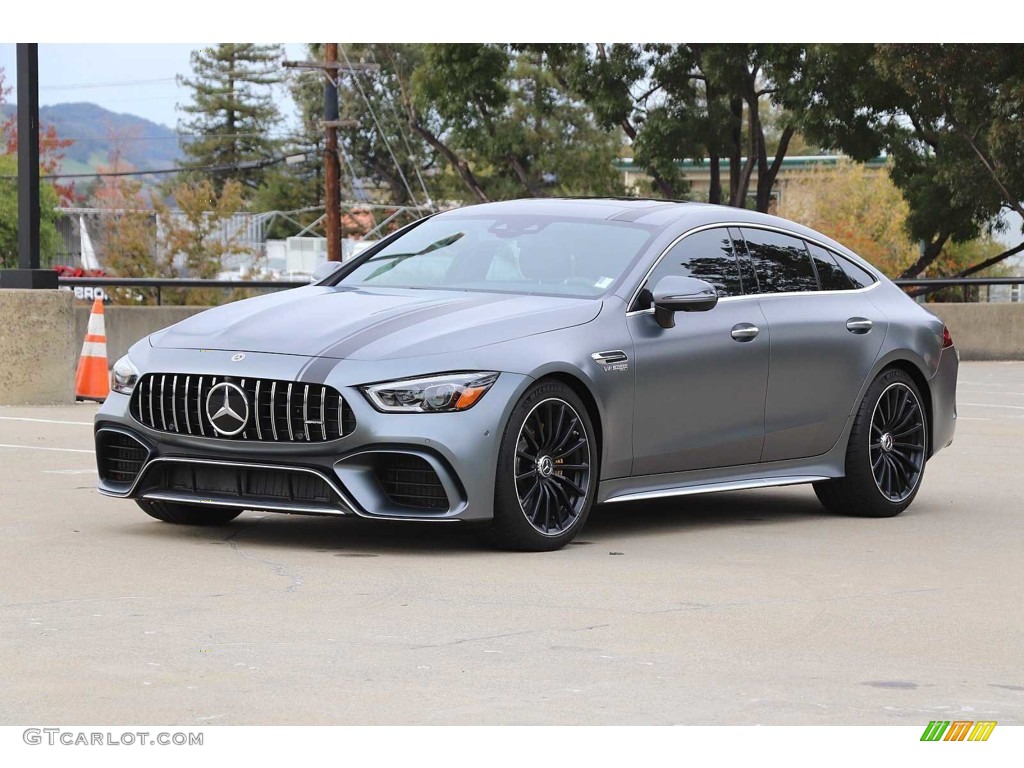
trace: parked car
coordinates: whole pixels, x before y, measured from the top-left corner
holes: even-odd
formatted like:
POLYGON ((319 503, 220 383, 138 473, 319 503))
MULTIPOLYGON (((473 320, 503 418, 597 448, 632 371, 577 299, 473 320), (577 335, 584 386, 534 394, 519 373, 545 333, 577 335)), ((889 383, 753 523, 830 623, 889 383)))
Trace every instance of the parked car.
POLYGON ((348 263, 324 265, 312 285, 210 309, 136 343, 112 371, 112 393, 96 417, 95 434, 101 493, 134 500, 147 514, 166 522, 198 525, 226 523, 247 509, 374 519, 474 523, 499 547, 554 551, 579 534, 593 505, 810 482, 824 506, 839 513, 876 517, 894 516, 911 504, 921 485, 927 459, 953 440, 958 354, 944 325, 858 256, 821 234, 780 218, 721 206, 639 199, 541 199, 484 204, 432 215, 393 234, 348 263))

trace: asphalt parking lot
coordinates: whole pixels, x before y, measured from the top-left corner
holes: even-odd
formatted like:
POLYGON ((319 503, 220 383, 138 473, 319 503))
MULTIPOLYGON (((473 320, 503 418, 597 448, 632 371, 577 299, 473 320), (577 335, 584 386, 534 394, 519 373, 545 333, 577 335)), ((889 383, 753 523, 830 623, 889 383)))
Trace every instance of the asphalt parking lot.
POLYGON ((928 464, 922 491, 907 513, 890 520, 849 519, 825 514, 808 486, 597 508, 578 542, 555 554, 516 554, 487 551, 464 529, 246 513, 226 529, 189 529, 156 522, 129 503, 96 494, 90 427, 95 405, 0 409, 0 563, 0 721, 4 724, 751 724, 925 724, 933 718, 1024 723, 1024 519, 1024 363, 965 363, 961 366, 957 441, 928 464))

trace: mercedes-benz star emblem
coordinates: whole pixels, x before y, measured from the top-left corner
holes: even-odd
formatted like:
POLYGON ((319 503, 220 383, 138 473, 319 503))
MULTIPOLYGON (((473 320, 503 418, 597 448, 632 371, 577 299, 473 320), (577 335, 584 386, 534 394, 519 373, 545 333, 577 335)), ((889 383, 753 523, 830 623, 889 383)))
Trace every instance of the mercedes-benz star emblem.
POLYGON ((231 359, 232 362, 238 362, 246 358, 244 353, 236 353, 238 354, 233 355, 231 359))
POLYGON ((209 391, 206 398, 206 414, 217 433, 224 436, 234 436, 243 431, 249 419, 249 405, 244 391, 238 386, 230 382, 222 382, 213 386, 209 391))

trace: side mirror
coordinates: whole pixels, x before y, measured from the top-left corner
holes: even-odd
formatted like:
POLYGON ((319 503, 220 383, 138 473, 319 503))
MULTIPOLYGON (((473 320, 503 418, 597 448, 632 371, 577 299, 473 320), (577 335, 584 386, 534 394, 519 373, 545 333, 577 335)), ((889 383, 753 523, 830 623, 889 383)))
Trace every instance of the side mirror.
POLYGON ((317 266, 312 273, 310 280, 310 284, 318 284, 323 282, 330 278, 344 266, 341 262, 327 261, 317 266))
POLYGON ((717 290, 710 284, 697 278, 668 275, 659 281, 653 290, 653 303, 655 310, 655 319, 662 328, 670 328, 675 326, 674 313, 678 311, 688 312, 712 310, 716 305, 718 300, 717 290))

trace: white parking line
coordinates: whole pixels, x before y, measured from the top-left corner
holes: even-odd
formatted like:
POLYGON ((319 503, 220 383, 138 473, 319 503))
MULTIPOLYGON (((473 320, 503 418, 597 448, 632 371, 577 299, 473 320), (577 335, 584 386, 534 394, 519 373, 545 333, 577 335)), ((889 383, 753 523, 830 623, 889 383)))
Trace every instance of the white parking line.
POLYGON ((981 407, 992 408, 998 408, 1020 410, 1024 410, 1024 406, 1000 404, 969 403, 968 403, 961 402, 956 405, 961 406, 981 407))
POLYGON ((0 416, 0 420, 13 421, 19 421, 56 424, 69 425, 81 425, 92 426, 94 422, 67 421, 31 418, 23 417, 16 417, 0 416))
POLYGON ((0 448, 15 449, 40 450, 59 452, 70 452, 90 454, 94 454, 94 450, 59 448, 39 446, 18 445, 10 444, 0 444, 0 448))

